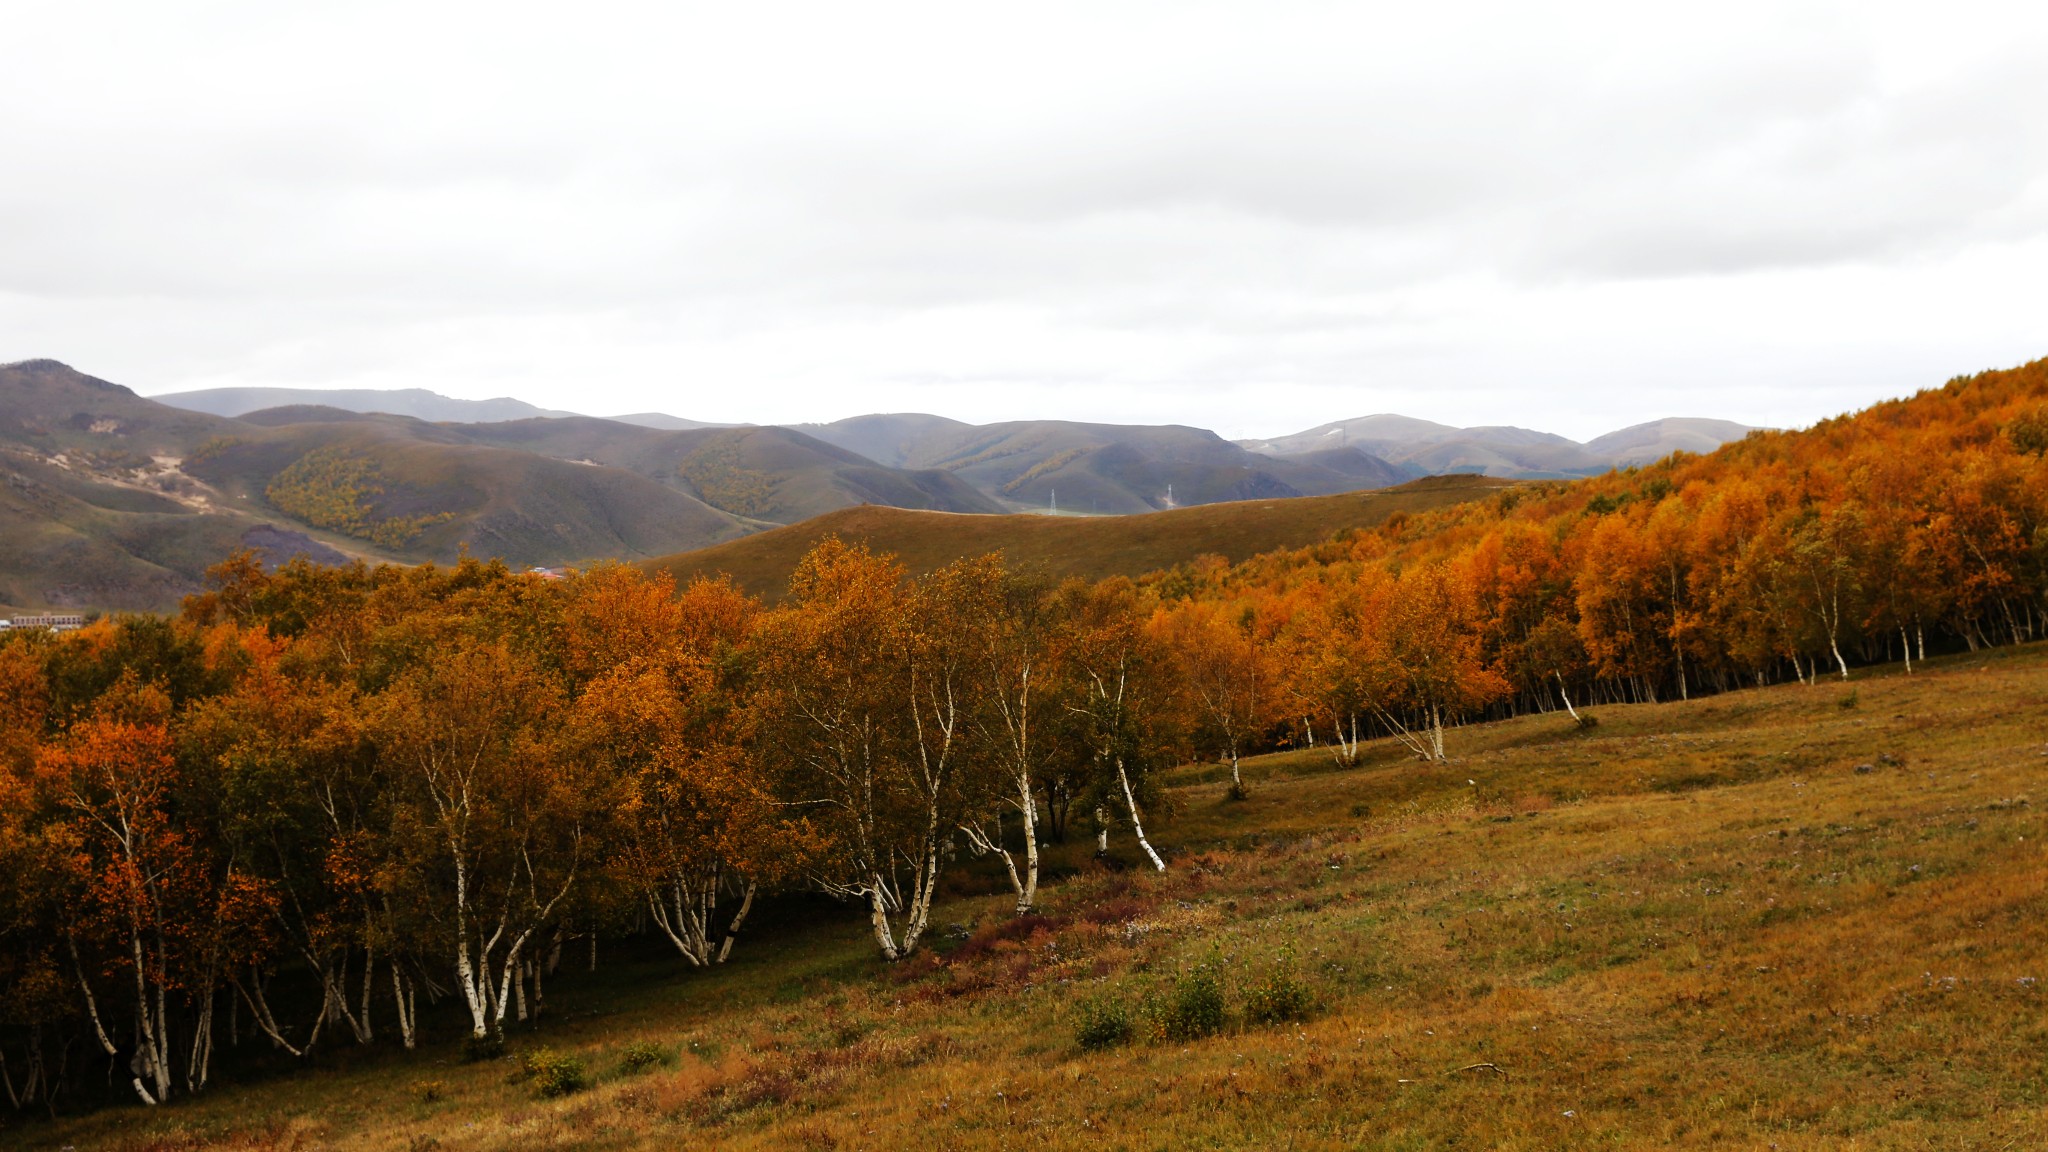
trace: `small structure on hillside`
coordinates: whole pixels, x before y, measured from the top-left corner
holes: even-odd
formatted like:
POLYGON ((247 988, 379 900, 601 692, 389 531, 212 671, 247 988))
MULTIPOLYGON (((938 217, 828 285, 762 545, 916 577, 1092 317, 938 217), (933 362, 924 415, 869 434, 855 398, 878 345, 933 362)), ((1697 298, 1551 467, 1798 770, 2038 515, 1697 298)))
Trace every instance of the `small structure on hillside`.
POLYGON ((55 631, 70 631, 84 628, 87 618, 81 614, 28 614, 15 617, 11 620, 0 620, 0 630, 29 629, 34 628, 55 631))

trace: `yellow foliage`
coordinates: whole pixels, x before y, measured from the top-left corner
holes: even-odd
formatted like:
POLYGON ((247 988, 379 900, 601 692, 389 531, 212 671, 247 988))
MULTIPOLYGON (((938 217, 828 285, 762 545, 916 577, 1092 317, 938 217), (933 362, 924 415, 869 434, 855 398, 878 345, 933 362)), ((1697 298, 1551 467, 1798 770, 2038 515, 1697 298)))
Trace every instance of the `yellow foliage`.
POLYGON ((275 476, 265 490, 266 499, 281 511, 307 523, 390 548, 400 548, 412 542, 427 526, 452 519, 452 513, 377 518, 369 500, 383 493, 382 476, 372 461, 332 446, 311 451, 275 476))

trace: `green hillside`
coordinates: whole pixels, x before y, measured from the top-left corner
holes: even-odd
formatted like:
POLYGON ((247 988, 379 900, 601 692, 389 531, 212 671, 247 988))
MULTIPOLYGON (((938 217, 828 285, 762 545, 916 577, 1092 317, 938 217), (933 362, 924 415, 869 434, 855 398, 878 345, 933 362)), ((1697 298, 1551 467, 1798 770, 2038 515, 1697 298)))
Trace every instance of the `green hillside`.
POLYGON ((1339 531, 1378 524, 1395 514, 1417 512, 1478 498, 1511 483, 1479 476, 1426 478, 1384 490, 1327 496, 1223 503, 1140 515, 1109 517, 1031 515, 969 516, 872 506, 852 508, 705 549, 650 561, 642 567, 670 572, 680 579, 725 573, 752 594, 778 599, 797 560, 820 540, 832 534, 896 556, 915 573, 933 570, 959 557, 1002 551, 1013 565, 1035 567, 1055 576, 1140 575, 1212 553, 1234 561, 1267 551, 1316 543, 1339 531))
POLYGON ((707 505, 688 493, 625 470, 573 463, 524 451, 467 444, 440 427, 391 417, 248 429, 210 441, 187 464, 187 472, 225 492, 405 560, 448 559, 464 548, 517 565, 546 564, 604 556, 648 556, 688 545, 731 538, 748 530, 738 518, 707 505), (352 500, 348 492, 362 476, 374 490, 352 500))

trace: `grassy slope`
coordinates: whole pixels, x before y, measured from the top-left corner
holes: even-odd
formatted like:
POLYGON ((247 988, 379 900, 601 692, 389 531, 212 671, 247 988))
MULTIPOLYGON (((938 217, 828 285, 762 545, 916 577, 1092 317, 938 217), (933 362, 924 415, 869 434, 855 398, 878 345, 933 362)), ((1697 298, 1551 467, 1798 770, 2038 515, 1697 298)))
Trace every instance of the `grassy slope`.
POLYGON ((802 554, 831 533, 898 556, 914 572, 930 571, 960 557, 1001 551, 1016 565, 1038 566, 1055 576, 1135 575, 1173 566, 1205 553, 1240 560, 1261 552, 1316 543, 1341 530, 1378 524, 1396 512, 1417 512, 1479 497, 1498 489, 1504 482, 1475 477, 1438 477, 1375 492, 1210 505, 1126 517, 972 516, 869 506, 848 509, 706 549, 648 561, 645 568, 672 572, 681 581, 697 575, 729 574, 745 590, 771 599, 781 596, 788 575, 802 554))
POLYGON ((843 507, 870 502, 907 507, 969 512, 996 511, 997 505, 948 472, 900 472, 794 430, 780 428, 709 428, 677 432, 630 426, 611 421, 579 418, 459 426, 448 429, 476 443, 504 445, 569 460, 587 460, 624 469, 684 489, 733 514, 783 525, 843 507))
POLYGON ((202 587, 204 570, 241 545, 242 536, 259 522, 233 511, 202 516, 162 496, 139 489, 98 484, 32 458, 0 457, 0 608, 0 618, 22 611, 78 606, 125 611, 160 610, 202 587))
POLYGON ((683 545, 728 539, 745 531, 733 518, 678 490, 622 469, 583 466, 529 452, 464 443, 449 429, 390 416, 242 429, 227 446, 188 466, 189 473, 267 510, 266 487, 277 474, 314 449, 335 448, 375 464, 384 492, 368 501, 376 518, 448 513, 454 518, 429 527, 404 548, 382 550, 403 561, 450 560, 466 545, 478 555, 502 557, 516 566, 600 557, 657 555, 683 545))
MULTIPOLYGON (((1694 1147, 1886 1149, 2043 1147, 2048 1138, 2041 924, 2048 911, 2048 827, 2036 807, 2048 736, 2048 648, 2038 646, 1812 688, 1792 685, 1681 704, 1607 708, 1587 733, 1549 715, 1453 732, 1451 765, 1425 769, 1383 747, 1343 772, 1312 751, 1256 761, 1250 802, 1222 803, 1215 768, 1182 769, 1158 837, 1174 856, 1167 875, 1099 870, 1069 844, 1034 935, 1004 940, 1006 900, 986 887, 942 905, 936 922, 980 927, 945 959, 885 968, 851 912, 788 907, 719 971, 694 975, 653 954, 553 984, 550 1023, 513 1046, 548 1044, 583 1058, 599 1082, 567 1100, 538 1101, 506 1064, 462 1065, 446 1040, 414 1055, 329 1053, 325 1069, 232 1088, 154 1116, 128 1108, 14 1133, 35 1147, 444 1149, 525 1148, 1438 1148, 1694 1147), (1322 1005, 1308 1022, 1086 1054, 1071 1039, 1078 1000, 1105 991, 1142 1003, 1183 963, 1220 955, 1240 984, 1277 942, 1291 942, 1322 1005), (665 1064, 633 1074, 620 1061, 630 1041, 661 1044, 665 1064)), ((430 1025, 444 1038, 457 1029, 446 1011, 430 1025)))
POLYGON ((204 570, 241 546, 245 532, 269 522, 349 553, 396 561, 451 560, 464 548, 519 564, 554 564, 600 557, 649 557, 726 540, 748 531, 747 524, 683 491, 624 469, 590 467, 521 450, 472 444, 458 430, 394 416, 364 416, 316 407, 296 410, 307 423, 257 425, 171 408, 49 361, 0 366, 0 609, 79 607, 95 610, 174 610, 181 596, 202 587, 204 570), (371 502, 377 516, 452 513, 402 549, 385 548, 302 524, 267 502, 268 482, 311 449, 338 445, 377 464, 386 490, 371 502), (148 487, 170 483, 205 502, 181 505, 148 487))
POLYGON ((906 447, 904 457, 910 466, 946 469, 983 491, 1031 508, 1045 507, 1057 491, 1066 507, 1079 511, 1132 514, 1157 510, 1170 485, 1179 504, 1191 505, 1304 494, 1332 494, 1397 481, 1404 473, 1387 467, 1376 478, 1360 482, 1355 469, 1333 470, 1314 462, 1257 455, 1206 430, 1176 425, 1146 426, 1105 425, 1066 421, 1025 421, 946 429, 906 447))

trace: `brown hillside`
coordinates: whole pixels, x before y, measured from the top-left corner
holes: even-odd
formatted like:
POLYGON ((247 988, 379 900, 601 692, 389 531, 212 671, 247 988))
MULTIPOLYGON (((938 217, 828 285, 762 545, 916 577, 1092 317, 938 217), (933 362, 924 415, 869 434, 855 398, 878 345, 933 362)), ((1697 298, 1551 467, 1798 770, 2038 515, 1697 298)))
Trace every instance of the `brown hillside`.
POLYGON ((1378 524, 1397 512, 1414 513, 1476 499, 1513 482, 1462 475, 1425 478, 1392 488, 1339 495, 1233 502, 1136 515, 1108 517, 1056 517, 1030 514, 980 515, 919 511, 871 505, 849 508, 741 539, 644 562, 645 570, 670 572, 681 582, 699 575, 729 574, 744 590, 771 600, 779 598, 798 558, 830 534, 898 557, 915 573, 931 571, 961 557, 1001 552, 1015 565, 1041 568, 1055 577, 1137 576, 1211 553, 1236 561, 1264 552, 1308 545, 1347 529, 1378 524))

